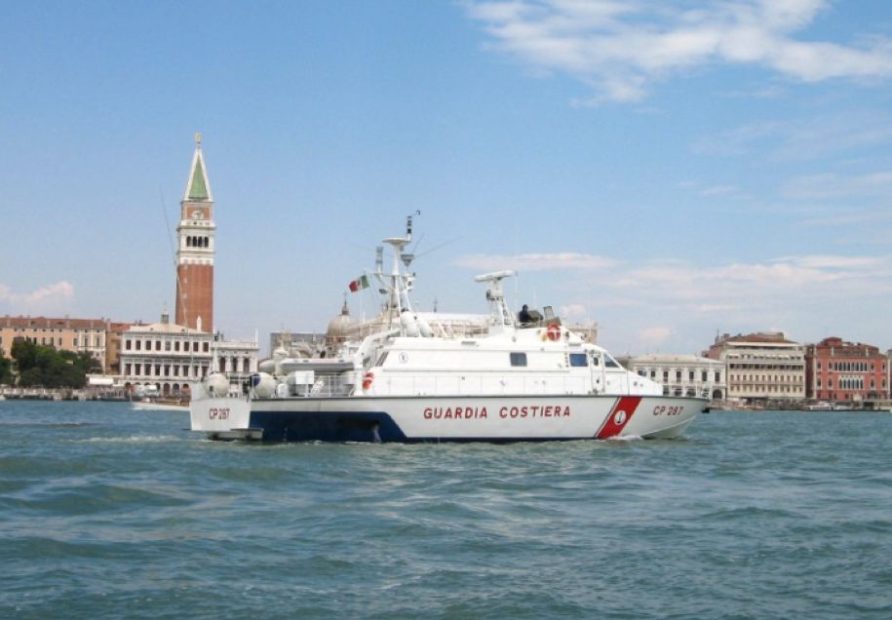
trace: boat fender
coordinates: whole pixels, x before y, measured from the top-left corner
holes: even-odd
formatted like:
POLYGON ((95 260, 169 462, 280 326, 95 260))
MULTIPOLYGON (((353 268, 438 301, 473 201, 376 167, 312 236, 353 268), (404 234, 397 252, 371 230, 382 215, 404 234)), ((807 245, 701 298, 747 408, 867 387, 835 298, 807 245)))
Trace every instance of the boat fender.
POLYGON ((277 383, 275 379, 269 374, 260 372, 250 375, 250 383, 256 397, 264 399, 273 397, 276 393, 277 383))
POLYGON ((211 397, 222 397, 226 396, 229 390, 229 380, 224 374, 215 372, 208 375, 205 381, 206 390, 211 397))
POLYGON ((364 391, 368 391, 371 387, 373 383, 374 379, 374 374, 369 371, 364 374, 362 383, 362 387, 364 391))
POLYGON ((553 323, 548 326, 547 331, 547 338, 552 341, 556 341, 560 339, 560 335, 561 331, 559 326, 553 323))

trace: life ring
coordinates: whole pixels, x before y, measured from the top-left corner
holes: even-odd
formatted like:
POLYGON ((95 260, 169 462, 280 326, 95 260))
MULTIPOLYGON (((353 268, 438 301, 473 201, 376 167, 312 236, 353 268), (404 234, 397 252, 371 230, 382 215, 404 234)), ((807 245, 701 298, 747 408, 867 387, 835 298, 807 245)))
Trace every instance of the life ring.
POLYGON ((371 372, 366 372, 363 377, 362 386, 363 390, 365 391, 369 390, 373 383, 374 379, 374 374, 371 372))
POLYGON ((560 339, 561 331, 559 325, 553 323, 547 326, 547 338, 552 341, 556 341, 560 339))

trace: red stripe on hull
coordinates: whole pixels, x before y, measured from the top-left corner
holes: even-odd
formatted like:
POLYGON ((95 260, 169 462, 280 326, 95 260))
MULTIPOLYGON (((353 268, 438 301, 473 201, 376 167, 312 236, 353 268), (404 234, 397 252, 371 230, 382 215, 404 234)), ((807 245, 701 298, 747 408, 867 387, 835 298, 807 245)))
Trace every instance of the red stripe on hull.
POLYGON ((617 402, 611 410, 607 418, 598 431, 595 436, 598 439, 605 439, 616 436, 621 432, 631 419, 638 407, 642 399, 642 396, 624 396, 619 398, 617 402))

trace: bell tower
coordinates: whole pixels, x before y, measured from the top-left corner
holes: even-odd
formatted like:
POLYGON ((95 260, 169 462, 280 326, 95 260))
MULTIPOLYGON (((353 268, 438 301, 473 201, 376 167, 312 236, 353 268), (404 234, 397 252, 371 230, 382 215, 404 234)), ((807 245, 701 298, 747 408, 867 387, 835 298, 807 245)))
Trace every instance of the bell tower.
POLYGON ((213 218, 213 198, 201 147, 201 134, 196 132, 194 153, 184 195, 181 204, 181 216, 177 231, 178 238, 177 263, 176 324, 207 332, 213 332, 213 281, 216 227, 213 218))

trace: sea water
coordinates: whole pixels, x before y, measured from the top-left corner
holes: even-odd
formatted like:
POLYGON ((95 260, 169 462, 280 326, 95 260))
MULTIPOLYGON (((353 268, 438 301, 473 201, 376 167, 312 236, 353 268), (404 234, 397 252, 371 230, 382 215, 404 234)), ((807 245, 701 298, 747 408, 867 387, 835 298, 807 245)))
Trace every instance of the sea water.
POLYGON ((362 444, 260 444, 212 442, 189 432, 186 413, 133 411, 124 403, 0 402, 0 618, 509 618, 892 618, 892 413, 717 412, 699 417, 682 439, 493 444, 366 445, 362 444))

